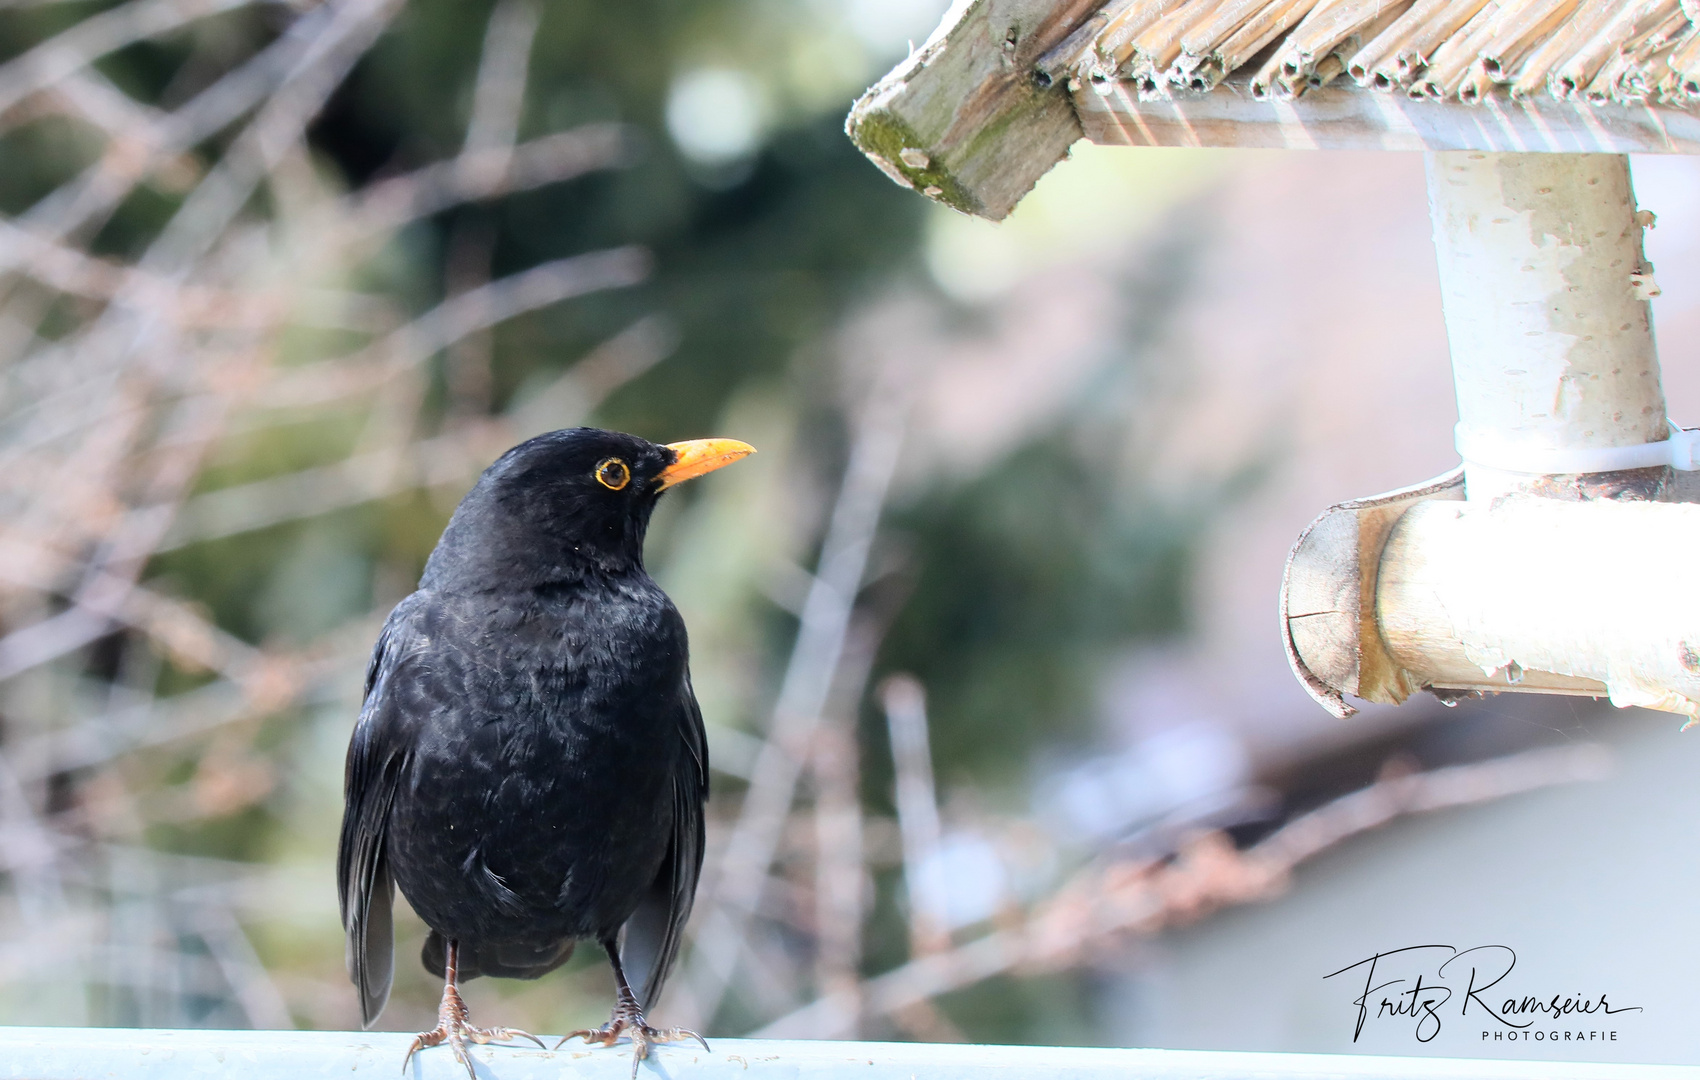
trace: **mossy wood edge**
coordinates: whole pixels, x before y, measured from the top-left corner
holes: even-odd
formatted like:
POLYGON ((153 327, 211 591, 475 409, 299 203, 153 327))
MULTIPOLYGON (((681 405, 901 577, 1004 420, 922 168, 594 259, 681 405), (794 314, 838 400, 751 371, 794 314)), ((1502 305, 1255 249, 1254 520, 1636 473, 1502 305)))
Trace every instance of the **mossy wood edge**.
POLYGON ((1034 77, 1035 61, 1095 13, 1102 0, 970 0, 953 5, 933 38, 869 90, 853 106, 846 124, 847 135, 890 178, 967 214, 1000 221, 1083 134, 1071 100, 1061 85, 1044 86, 1034 77))

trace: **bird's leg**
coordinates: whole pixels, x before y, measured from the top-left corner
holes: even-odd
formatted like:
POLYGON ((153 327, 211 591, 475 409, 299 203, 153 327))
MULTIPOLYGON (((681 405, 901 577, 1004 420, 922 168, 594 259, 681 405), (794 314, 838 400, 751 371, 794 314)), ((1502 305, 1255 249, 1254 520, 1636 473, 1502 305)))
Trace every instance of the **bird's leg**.
POLYGON ((418 1035, 404 1058, 402 1069, 404 1073, 415 1051, 448 1042, 458 1060, 467 1070, 472 1080, 477 1079, 467 1045, 468 1041, 481 1044, 524 1038, 545 1046, 537 1037, 521 1030, 506 1028, 481 1029, 468 1025, 469 1012, 457 989, 458 942, 450 938, 446 942, 445 971, 445 986, 439 1009, 437 1026, 432 1030, 418 1035))
POLYGON ((635 1080, 639 1063, 647 1057, 652 1044, 693 1038, 707 1051, 709 1046, 698 1033, 682 1028, 657 1029, 649 1025, 624 973, 615 940, 609 939, 601 942, 611 962, 616 981, 617 999, 610 1021, 597 1030, 582 1029, 563 1036, 556 1048, 573 1038, 582 1037, 588 1042, 598 1042, 605 1046, 612 1046, 623 1033, 633 1042, 632 1076, 635 1080))

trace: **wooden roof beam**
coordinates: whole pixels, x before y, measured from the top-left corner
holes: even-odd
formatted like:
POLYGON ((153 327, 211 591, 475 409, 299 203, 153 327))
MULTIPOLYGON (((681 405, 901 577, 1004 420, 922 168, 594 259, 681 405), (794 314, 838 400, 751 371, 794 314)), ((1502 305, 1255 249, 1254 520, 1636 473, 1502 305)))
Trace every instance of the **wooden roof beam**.
POLYGON ((1094 16, 1103 0, 959 0, 926 44, 864 94, 853 107, 846 124, 847 134, 888 177, 965 213, 1000 221, 1050 168, 1063 158, 1082 132, 1066 89, 1034 77, 1036 61, 1094 16))

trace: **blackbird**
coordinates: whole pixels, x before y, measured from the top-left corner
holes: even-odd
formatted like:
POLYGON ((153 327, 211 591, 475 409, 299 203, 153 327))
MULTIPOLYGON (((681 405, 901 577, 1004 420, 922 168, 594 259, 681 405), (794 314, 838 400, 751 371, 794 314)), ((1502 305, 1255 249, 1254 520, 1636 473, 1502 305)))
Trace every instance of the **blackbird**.
POLYGON ((392 902, 396 886, 430 929, 421 956, 426 970, 445 979, 436 1028, 417 1037, 408 1053, 447 1042, 471 1074, 468 1044, 536 1037, 512 1028, 472 1028, 456 982, 482 975, 534 979, 562 965, 582 938, 599 943, 612 965, 617 1000, 608 1025, 567 1035, 612 1046, 623 1033, 634 1042, 633 1076, 652 1043, 700 1035, 680 1029, 656 1030, 646 1019, 676 956, 703 859, 708 766, 703 724, 689 676, 686 627, 673 603, 644 571, 642 549, 650 516, 663 490, 752 454, 748 444, 719 438, 660 445, 623 433, 578 427, 545 434, 516 446, 489 467, 459 505, 426 565, 417 590, 392 610, 367 666, 363 706, 348 749, 337 878, 350 972, 368 1028, 386 1005, 393 973, 392 902))

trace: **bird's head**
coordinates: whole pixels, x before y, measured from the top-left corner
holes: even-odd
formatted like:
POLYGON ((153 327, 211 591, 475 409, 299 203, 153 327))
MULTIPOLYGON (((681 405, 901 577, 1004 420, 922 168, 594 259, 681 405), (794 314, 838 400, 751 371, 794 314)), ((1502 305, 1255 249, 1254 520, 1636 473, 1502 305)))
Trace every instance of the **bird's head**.
POLYGON ((628 434, 591 428, 572 428, 546 433, 513 447, 492 464, 462 501, 426 567, 424 585, 434 587, 432 579, 451 572, 483 578, 492 573, 513 584, 572 575, 586 564, 610 571, 642 567, 642 548, 650 516, 662 492, 679 483, 710 472, 755 452, 750 445, 730 439, 704 439, 662 445, 628 434))

